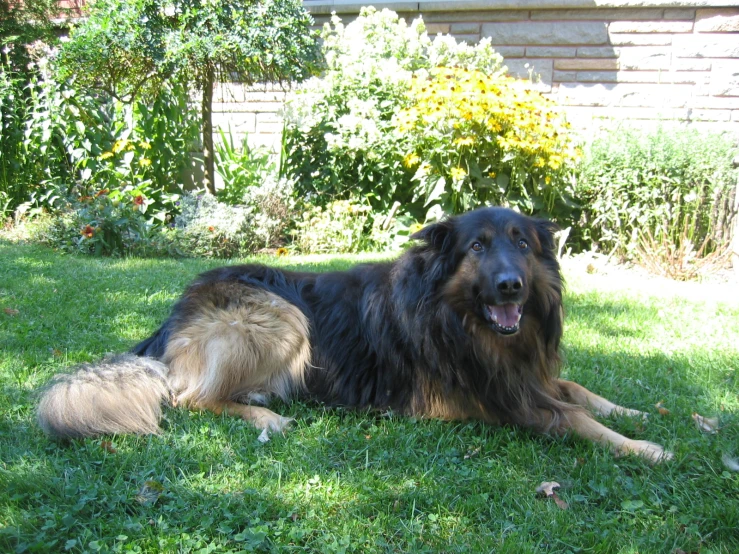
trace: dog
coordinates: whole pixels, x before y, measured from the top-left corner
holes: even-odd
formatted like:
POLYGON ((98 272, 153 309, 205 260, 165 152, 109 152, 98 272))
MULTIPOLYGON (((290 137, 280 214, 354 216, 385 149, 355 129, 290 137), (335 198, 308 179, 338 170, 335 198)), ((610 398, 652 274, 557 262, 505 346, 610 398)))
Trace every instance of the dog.
POLYGON ((40 427, 58 439, 117 433, 158 434, 162 403, 239 416, 260 429, 283 432, 291 421, 265 407, 270 399, 300 397, 356 409, 390 410, 401 415, 448 420, 476 419, 494 425, 514 425, 556 435, 570 432, 611 449, 616 455, 635 454, 656 463, 673 457, 659 444, 626 438, 595 420, 590 414, 644 416, 642 412, 621 407, 575 383, 560 378, 560 342, 563 331, 563 282, 555 248, 555 224, 494 206, 432 223, 410 237, 417 242, 394 261, 359 265, 346 271, 319 273, 295 272, 258 265, 227 266, 202 273, 186 290, 161 328, 126 354, 55 377, 44 391, 37 410, 40 427))

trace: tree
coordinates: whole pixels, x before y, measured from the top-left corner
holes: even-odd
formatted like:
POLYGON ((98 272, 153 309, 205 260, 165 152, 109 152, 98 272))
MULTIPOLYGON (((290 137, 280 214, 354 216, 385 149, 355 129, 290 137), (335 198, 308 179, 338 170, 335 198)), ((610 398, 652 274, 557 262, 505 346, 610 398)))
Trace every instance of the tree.
POLYGON ((299 0, 97 0, 91 7, 89 18, 70 33, 70 41, 62 46, 58 65, 62 74, 76 75, 76 84, 104 90, 116 98, 126 101, 156 95, 163 82, 172 80, 201 91, 202 134, 206 189, 215 193, 212 127, 212 101, 214 84, 220 80, 238 81, 250 85, 260 82, 299 82, 316 72, 320 62, 320 51, 315 33, 309 29, 312 21, 299 0))

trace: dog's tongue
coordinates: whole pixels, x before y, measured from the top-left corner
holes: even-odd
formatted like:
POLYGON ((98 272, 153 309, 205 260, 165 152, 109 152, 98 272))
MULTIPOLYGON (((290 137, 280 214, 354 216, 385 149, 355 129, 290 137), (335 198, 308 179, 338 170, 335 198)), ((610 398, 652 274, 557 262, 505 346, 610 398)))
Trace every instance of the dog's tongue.
POLYGON ((515 327, 519 322, 521 316, 518 305, 510 303, 509 304, 489 306, 487 307, 494 322, 503 327, 515 327))

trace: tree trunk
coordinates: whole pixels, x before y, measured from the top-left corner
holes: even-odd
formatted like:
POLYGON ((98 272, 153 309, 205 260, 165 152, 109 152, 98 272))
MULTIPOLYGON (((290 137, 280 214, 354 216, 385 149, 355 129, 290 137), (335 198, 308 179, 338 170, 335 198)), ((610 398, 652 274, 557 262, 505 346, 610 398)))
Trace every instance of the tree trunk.
POLYGON ((202 134, 204 173, 203 185, 208 192, 215 195, 215 177, 214 160, 213 137, 212 112, 213 93, 214 83, 214 72, 212 67, 209 67, 206 72, 203 84, 202 99, 202 134))

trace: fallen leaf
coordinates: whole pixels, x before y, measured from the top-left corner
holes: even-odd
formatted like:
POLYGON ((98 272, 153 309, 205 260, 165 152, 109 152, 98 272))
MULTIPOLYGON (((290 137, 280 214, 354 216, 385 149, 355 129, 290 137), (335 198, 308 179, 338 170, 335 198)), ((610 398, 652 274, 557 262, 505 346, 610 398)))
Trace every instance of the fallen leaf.
POLYGON ((542 482, 536 490, 536 494, 542 495, 548 498, 552 498, 558 507, 563 510, 567 510, 569 505, 556 494, 555 489, 560 488, 560 484, 556 482, 542 482))
POLYGON ((268 442, 270 439, 267 429, 264 429, 258 437, 257 439, 260 443, 264 444, 268 442))
POLYGON ((711 417, 711 418, 702 416, 696 413, 692 413, 692 418, 695 422, 698 429, 704 432, 709 433, 717 433, 719 428, 719 421, 717 417, 711 417))
POLYGON ((665 416, 670 414, 670 410, 666 409, 663 405, 663 401, 659 401, 655 406, 655 407, 660 415, 665 416))
POLYGON ((5 314, 6 314, 10 316, 16 316, 20 314, 19 310, 10 308, 4 308, 3 310, 5 314))
POLYGON ((152 480, 147 480, 142 486, 135 498, 140 504, 149 505, 156 503, 159 497, 164 490, 164 486, 159 482, 152 480))
POLYGON ((727 469, 735 472, 739 472, 739 460, 731 457, 727 454, 722 454, 722 461, 727 469))
POLYGON ((100 445, 102 449, 112 454, 118 453, 117 452, 117 450, 112 446, 112 442, 107 440, 103 440, 100 445))
POLYGON ((472 458, 480 453, 481 449, 482 448, 478 447, 473 450, 469 451, 465 454, 463 458, 466 459, 472 458))

